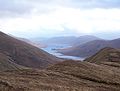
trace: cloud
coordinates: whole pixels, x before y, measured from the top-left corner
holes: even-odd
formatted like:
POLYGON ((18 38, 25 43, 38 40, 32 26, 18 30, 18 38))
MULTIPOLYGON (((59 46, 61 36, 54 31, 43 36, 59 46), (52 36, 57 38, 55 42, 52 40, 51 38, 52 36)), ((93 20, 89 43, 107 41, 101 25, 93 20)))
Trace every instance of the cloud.
POLYGON ((119 6, 120 2, 119 0, 10 0, 0 0, 0 28, 5 32, 10 33, 23 34, 25 31, 25 34, 29 33, 33 34, 32 33, 36 32, 38 36, 39 35, 45 35, 48 33, 52 35, 65 33, 72 34, 70 33, 81 34, 89 34, 101 32, 110 32, 119 31, 120 29, 119 22, 120 24, 120 10, 119 6))
POLYGON ((51 0, 10 0, 12 1, 8 0, 0 0, 0 18, 4 18, 13 17, 13 18, 15 17, 19 17, 23 16, 27 15, 26 16, 33 13, 38 12, 41 14, 44 13, 48 13, 52 11, 55 7, 55 5, 52 5, 55 3, 51 2, 49 1, 51 0))
POLYGON ((31 6, 28 4, 27 4, 21 0, 19 0, 19 2, 16 1, 18 0, 0 0, 0 16, 1 18, 6 17, 13 17, 22 15, 26 13, 29 13, 31 11, 32 7, 33 6, 31 6))
POLYGON ((20 16, 26 14, 28 15, 37 11, 38 12, 41 14, 43 13, 47 13, 52 11, 56 9, 57 7, 61 7, 64 6, 62 7, 73 8, 85 9, 96 8, 120 8, 120 1, 118 0, 0 0, 0 17, 9 17, 13 16, 11 17, 20 16))
POLYGON ((84 8, 86 9, 95 8, 109 8, 107 9, 112 8, 120 8, 120 1, 118 0, 71 0, 71 3, 68 3, 68 5, 74 7, 81 8, 85 9, 84 8))
POLYGON ((66 31, 66 27, 69 30, 73 30, 76 34, 76 32, 82 34, 80 33, 86 34, 98 32, 108 32, 119 31, 120 29, 119 22, 120 24, 120 9, 99 9, 83 10, 71 8, 59 7, 56 11, 50 12, 49 14, 35 15, 37 14, 30 15, 26 17, 17 18, 11 19, 2 19, 4 20, 0 22, 1 27, 5 30, 7 31, 9 30, 10 32, 17 31, 22 31, 20 32, 29 31, 27 32, 32 31, 32 32, 35 31, 41 33, 40 31, 41 31, 45 33, 49 31, 50 32, 57 32, 66 31))

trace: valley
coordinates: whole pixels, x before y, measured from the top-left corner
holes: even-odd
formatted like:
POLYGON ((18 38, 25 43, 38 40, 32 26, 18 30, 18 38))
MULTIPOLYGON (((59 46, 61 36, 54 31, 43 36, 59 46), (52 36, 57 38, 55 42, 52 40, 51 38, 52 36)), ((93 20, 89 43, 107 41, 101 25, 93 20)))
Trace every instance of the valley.
POLYGON ((0 91, 120 91, 120 0, 0 0, 0 91))
POLYGON ((47 45, 47 47, 43 48, 42 49, 47 52, 57 57, 65 59, 79 60, 84 60, 84 58, 72 56, 68 56, 60 53, 56 50, 65 48, 70 47, 70 45, 64 44, 49 44, 51 45, 47 45))
MULTIPOLYGON (((86 36, 81 36, 77 37, 73 36, 64 36, 49 38, 35 38, 30 40, 34 42, 37 44, 47 45, 41 49, 43 49, 43 50, 47 52, 60 58, 66 59, 79 60, 83 60, 87 57, 80 57, 72 55, 68 55, 64 54, 61 52, 59 50, 73 47, 81 44, 81 45, 94 40, 99 40, 97 39, 102 40, 99 38, 94 36, 88 35, 84 35, 86 36)), ((41 48, 41 46, 37 46, 40 48, 41 48)))
POLYGON ((83 59, 80 58, 78 59, 71 56, 66 57, 66 56, 61 57, 61 53, 57 53, 57 50, 66 48, 67 47, 71 47, 71 45, 65 44, 52 44, 52 43, 47 47, 41 49, 37 47, 25 42, 12 37, 2 32, 0 32, 0 42, 1 40, 0 47, 0 91, 120 91, 120 49, 113 48, 109 47, 109 46, 102 49, 90 57, 83 59))

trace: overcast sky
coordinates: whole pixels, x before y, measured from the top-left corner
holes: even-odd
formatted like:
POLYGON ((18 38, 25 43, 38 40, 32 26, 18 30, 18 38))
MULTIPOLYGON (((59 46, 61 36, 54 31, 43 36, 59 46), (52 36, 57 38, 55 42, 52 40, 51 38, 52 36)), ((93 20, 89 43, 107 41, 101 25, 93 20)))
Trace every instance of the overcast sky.
POLYGON ((116 38, 120 36, 120 0, 0 0, 0 30, 6 33, 8 33, 12 34, 16 36, 25 37, 46 37, 66 35, 84 35, 88 34, 87 35, 91 34, 106 38, 116 38))

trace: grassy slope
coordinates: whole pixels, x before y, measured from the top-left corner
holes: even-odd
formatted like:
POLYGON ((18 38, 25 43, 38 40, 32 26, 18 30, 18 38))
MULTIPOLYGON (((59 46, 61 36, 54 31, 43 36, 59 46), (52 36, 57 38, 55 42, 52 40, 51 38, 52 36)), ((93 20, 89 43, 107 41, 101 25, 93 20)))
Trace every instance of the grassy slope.
MULTIPOLYGON (((106 91, 110 90, 109 91, 113 90, 112 91, 119 91, 120 90, 119 86, 120 86, 120 68, 112 67, 113 66, 99 65, 93 63, 83 62, 81 62, 68 61, 61 63, 54 66, 48 69, 51 70, 55 70, 53 71, 58 72, 69 75, 73 77, 77 78, 77 82, 81 84, 81 85, 76 84, 76 86, 80 87, 84 87, 85 86, 91 88, 96 90, 94 91, 100 91, 98 90, 102 91, 106 90, 106 91), (117 90, 118 89, 119 89, 119 90, 117 90)), ((86 91, 85 89, 84 91, 86 91)), ((90 91, 89 89, 88 91, 90 91)))
POLYGON ((15 63, 14 62, 11 58, 1 53, 0 54, 0 71, 13 70, 14 70, 26 69, 26 67, 21 66, 15 63))
POLYGON ((86 61, 93 63, 104 63, 102 62, 106 63, 111 62, 115 62, 120 63, 120 49, 116 49, 107 47, 103 49, 99 51, 99 52, 85 60, 86 61))
POLYGON ((10 57, 14 62, 15 63, 23 66, 37 68, 44 68, 51 64, 55 63, 60 60, 54 56, 47 53, 40 49, 29 44, 22 41, 16 39, 1 32, 0 33, 0 53, 4 54, 5 55, 10 57))
MULTIPOLYGON (((116 67, 103 65, 99 64, 99 65, 92 63, 87 62, 69 61, 65 61, 61 63, 59 63, 48 68, 44 70, 29 70, 13 71, 1 72, 0 75, 0 80, 7 83, 15 89, 20 89, 18 88, 24 89, 21 91, 120 91, 120 67, 116 67), (9 75, 9 79, 8 77, 9 75)), ((12 91, 14 90, 9 90, 12 91)), ((6 91, 8 91, 7 89, 6 91)))

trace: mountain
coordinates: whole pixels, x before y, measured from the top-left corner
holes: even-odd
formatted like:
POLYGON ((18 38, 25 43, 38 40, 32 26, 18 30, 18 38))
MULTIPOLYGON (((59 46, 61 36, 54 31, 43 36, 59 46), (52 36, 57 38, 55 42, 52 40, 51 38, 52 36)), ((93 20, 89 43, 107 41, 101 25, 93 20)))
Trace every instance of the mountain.
POLYGON ((62 36, 58 37, 48 38, 47 40, 43 41, 45 43, 49 45, 50 44, 70 44, 74 41, 75 41, 77 37, 71 36, 62 36))
POLYGON ((54 37, 45 39, 44 37, 44 39, 40 38, 41 39, 38 38, 33 40, 35 41, 36 39, 36 44, 38 42, 39 43, 40 42, 45 44, 49 44, 47 45, 52 44, 65 44, 73 46, 73 45, 77 45, 80 44, 78 45, 83 44, 87 42, 100 39, 100 38, 95 37, 95 36, 90 35, 86 35, 84 36, 77 37, 73 36, 66 36, 54 37))
MULTIPOLYGON (((0 32, 0 51, 1 55, 5 55, 0 57, 0 59, 2 63, 2 59, 4 59, 7 60, 7 61, 5 62, 9 62, 8 61, 16 64, 19 65, 27 67, 39 68, 43 68, 48 66, 49 65, 57 62, 58 60, 59 62, 59 59, 52 55, 47 53, 44 51, 38 48, 27 43, 14 38, 10 36, 5 34, 2 32, 0 32), (4 58, 2 58, 3 56, 4 58), (8 60, 7 59, 10 59, 8 60), (10 60, 13 60, 11 61, 10 60)), ((3 63, 2 65, 4 65, 3 63)))
POLYGON ((71 47, 64 49, 58 50, 58 52, 62 53, 62 54, 74 56, 85 57, 89 57, 93 55, 103 48, 108 47, 116 48, 120 48, 120 39, 115 39, 113 40, 96 40, 89 42, 86 43, 82 45, 79 45, 71 47))
POLYGON ((84 61, 75 61, 71 60, 65 61, 51 65, 44 69, 45 70, 33 69, 23 69, 19 71, 13 70, 6 71, 4 72, 0 72, 0 91, 120 91, 120 64, 119 62, 120 58, 119 59, 118 55, 120 56, 120 50, 118 49, 109 48, 105 48, 101 50, 98 53, 93 56, 89 58, 84 61), (116 61, 115 57, 117 57, 118 61, 116 61), (107 57, 107 61, 106 59, 107 57))
POLYGON ((103 40, 99 38, 98 37, 90 35, 84 35, 86 36, 82 36, 78 37, 75 41, 74 40, 72 44, 73 46, 76 45, 81 45, 94 40, 103 40))

